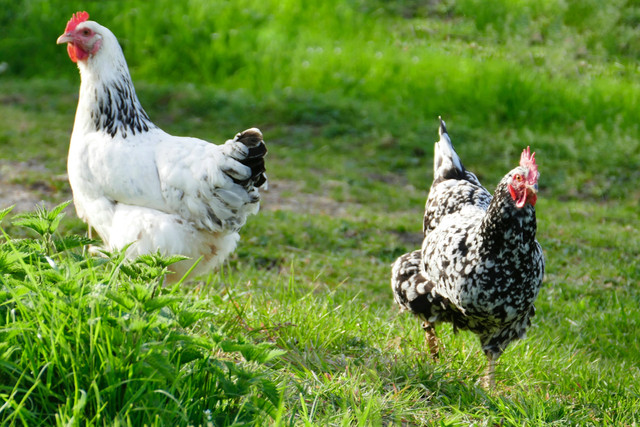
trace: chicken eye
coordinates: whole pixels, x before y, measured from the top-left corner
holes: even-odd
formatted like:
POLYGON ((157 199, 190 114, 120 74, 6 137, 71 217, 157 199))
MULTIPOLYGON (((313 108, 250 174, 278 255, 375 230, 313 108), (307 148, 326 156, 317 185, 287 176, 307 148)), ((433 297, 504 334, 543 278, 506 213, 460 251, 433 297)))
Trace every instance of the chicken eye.
POLYGON ((516 174, 514 177, 515 180, 519 182, 522 181, 522 176, 520 174, 516 174))
POLYGON ((83 35, 88 36, 90 35, 90 30, 88 29, 84 29, 82 32, 83 35))

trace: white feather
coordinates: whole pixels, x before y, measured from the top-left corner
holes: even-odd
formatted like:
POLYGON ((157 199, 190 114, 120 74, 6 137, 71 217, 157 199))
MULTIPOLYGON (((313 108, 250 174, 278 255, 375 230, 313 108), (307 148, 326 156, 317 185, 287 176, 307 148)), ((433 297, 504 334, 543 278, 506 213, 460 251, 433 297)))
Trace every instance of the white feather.
MULTIPOLYGON (((236 138, 218 146, 196 138, 171 136, 151 123, 137 100, 122 51, 114 35, 106 28, 90 20, 78 25, 78 29, 89 28, 95 32, 101 43, 100 49, 86 60, 77 61, 82 79, 79 102, 68 157, 68 173, 78 215, 96 230, 110 250, 121 249, 128 245, 127 256, 132 257, 147 253, 180 254, 194 259, 180 263, 175 269, 179 272, 185 272, 197 257, 204 257, 195 274, 206 272, 219 265, 235 249, 239 236, 238 231, 245 223, 248 215, 257 213, 259 208, 258 188, 243 186, 236 182, 251 179, 252 169, 242 163, 250 149, 236 138), (123 128, 110 132, 104 128, 110 121, 105 111, 124 107, 135 109, 146 126, 145 131, 123 128), (111 95, 109 88, 124 86, 132 94, 129 104, 123 106, 122 102, 111 95)), ((257 129, 250 129, 256 135, 262 136, 257 129)))

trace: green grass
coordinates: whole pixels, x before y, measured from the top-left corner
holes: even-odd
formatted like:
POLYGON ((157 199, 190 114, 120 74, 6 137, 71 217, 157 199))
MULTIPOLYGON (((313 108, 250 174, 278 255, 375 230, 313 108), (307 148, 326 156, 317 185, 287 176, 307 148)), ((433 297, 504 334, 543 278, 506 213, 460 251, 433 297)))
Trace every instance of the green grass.
POLYGON ((2 182, 36 193, 54 206, 72 197, 62 176, 80 80, 63 47, 54 44, 75 7, 90 11, 92 18, 112 29, 123 45, 141 101, 154 121, 167 131, 219 142, 252 125, 262 128, 269 148, 268 173, 273 195, 243 229, 238 250, 221 271, 179 288, 159 287, 164 260, 151 257, 129 265, 116 253, 108 259, 90 256, 82 245, 85 229, 69 206, 59 225, 44 211, 24 218, 4 217, 0 246, 0 423, 18 425, 265 424, 288 425, 469 425, 634 425, 640 421, 640 348, 637 340, 640 272, 639 204, 640 134, 638 127, 638 6, 631 2, 539 1, 496 2, 488 9, 481 0, 304 2, 287 1, 147 2, 85 2, 81 7, 45 0, 3 3, 0 24, 8 33, 0 42, 9 69, 0 75, 0 134, 2 182), (429 361, 419 321, 395 309, 388 283, 389 265, 398 255, 419 247, 422 209, 432 176, 432 148, 440 113, 464 162, 490 189, 516 164, 521 148, 531 144, 540 165, 539 236, 547 261, 547 273, 528 338, 509 347, 498 363, 496 391, 488 392, 477 385, 486 363, 475 336, 443 325, 439 331, 445 348, 438 363, 429 361))

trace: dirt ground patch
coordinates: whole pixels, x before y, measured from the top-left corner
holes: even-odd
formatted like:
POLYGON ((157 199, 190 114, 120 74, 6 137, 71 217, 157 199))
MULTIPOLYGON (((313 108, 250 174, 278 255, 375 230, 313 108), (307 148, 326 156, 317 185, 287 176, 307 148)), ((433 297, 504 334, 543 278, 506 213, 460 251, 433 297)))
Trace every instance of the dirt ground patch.
POLYGON ((0 209, 15 205, 13 213, 33 210, 36 205, 53 206, 71 198, 70 187, 66 183, 66 175, 56 175, 47 170, 45 166, 35 161, 12 162, 6 161, 0 161, 0 209))
POLYGON ((347 209, 350 203, 341 203, 325 195, 308 193, 302 191, 303 183, 292 181, 282 181, 269 182, 268 190, 261 192, 262 201, 261 206, 261 210, 272 211, 289 211, 301 213, 306 213, 325 214, 338 217, 347 215, 347 209))

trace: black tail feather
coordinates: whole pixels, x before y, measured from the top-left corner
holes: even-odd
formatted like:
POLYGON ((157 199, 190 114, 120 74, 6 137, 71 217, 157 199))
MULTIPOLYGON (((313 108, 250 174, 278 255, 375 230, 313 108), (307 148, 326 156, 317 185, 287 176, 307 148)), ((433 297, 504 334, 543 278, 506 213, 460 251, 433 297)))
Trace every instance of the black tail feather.
POLYGON ((442 135, 443 133, 448 134, 445 123, 441 116, 438 116, 439 124, 439 135, 442 135))
POLYGON ((251 185, 255 187, 261 187, 267 180, 265 173, 266 171, 264 157, 267 153, 267 149, 263 139, 262 133, 256 128, 251 128, 236 135, 236 140, 249 148, 247 156, 243 159, 239 161, 251 169, 251 177, 247 180, 239 184, 244 186, 251 185))

